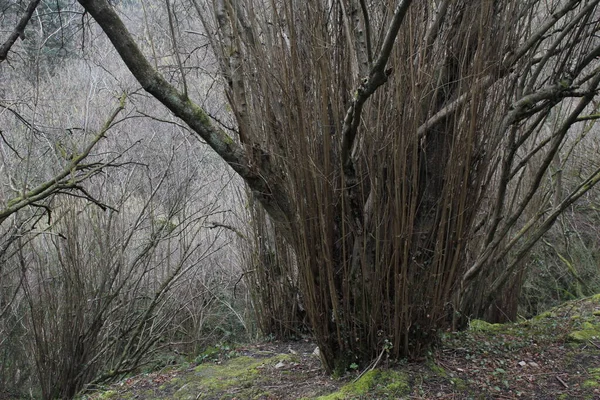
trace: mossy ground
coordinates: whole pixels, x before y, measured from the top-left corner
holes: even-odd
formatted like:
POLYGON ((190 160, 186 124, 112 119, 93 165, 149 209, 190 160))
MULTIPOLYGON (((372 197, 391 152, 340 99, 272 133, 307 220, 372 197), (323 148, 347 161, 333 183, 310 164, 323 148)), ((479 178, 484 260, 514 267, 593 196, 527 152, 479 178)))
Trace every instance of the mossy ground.
POLYGON ((318 398, 317 400, 332 400, 357 399, 384 399, 401 398, 410 393, 410 387, 408 382, 408 378, 404 373, 390 369, 386 370, 379 370, 375 369, 365 373, 353 381, 345 385, 335 392, 318 398))
POLYGON ((400 363, 384 362, 386 368, 370 370, 359 376, 359 371, 336 380, 327 376, 320 367, 318 358, 311 354, 315 346, 307 342, 261 344, 239 349, 224 359, 213 358, 200 364, 182 365, 165 370, 130 378, 99 393, 82 395, 81 399, 316 399, 324 400, 379 399, 600 399, 600 294, 589 298, 568 302, 532 319, 510 324, 490 324, 480 321, 472 321, 469 329, 463 332, 444 334, 439 347, 431 351, 422 362, 400 363))

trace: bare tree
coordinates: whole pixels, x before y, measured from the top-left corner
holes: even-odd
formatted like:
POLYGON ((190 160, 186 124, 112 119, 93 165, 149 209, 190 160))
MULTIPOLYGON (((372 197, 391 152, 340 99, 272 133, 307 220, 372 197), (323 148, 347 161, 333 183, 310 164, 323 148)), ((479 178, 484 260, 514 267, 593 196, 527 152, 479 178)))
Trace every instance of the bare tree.
MULTIPOLYGON (((304 302, 327 369, 344 368, 351 362, 367 363, 385 349, 397 356, 416 355, 433 340, 437 331, 448 327, 457 313, 467 315, 485 312, 509 280, 521 267, 520 260, 566 208, 600 180, 600 170, 593 171, 568 193, 558 193, 553 203, 539 189, 558 151, 573 131, 591 128, 600 78, 597 60, 600 55, 598 0, 401 1, 396 2, 336 1, 216 1, 209 5, 192 1, 219 62, 227 96, 238 125, 232 137, 190 98, 185 78, 186 60, 176 56, 180 90, 159 73, 143 54, 116 11, 106 0, 78 1, 99 24, 139 83, 194 131, 245 180, 295 254, 304 302), (531 207, 541 195, 538 210, 531 207)), ((169 9, 171 35, 176 44, 175 9, 169 9)))

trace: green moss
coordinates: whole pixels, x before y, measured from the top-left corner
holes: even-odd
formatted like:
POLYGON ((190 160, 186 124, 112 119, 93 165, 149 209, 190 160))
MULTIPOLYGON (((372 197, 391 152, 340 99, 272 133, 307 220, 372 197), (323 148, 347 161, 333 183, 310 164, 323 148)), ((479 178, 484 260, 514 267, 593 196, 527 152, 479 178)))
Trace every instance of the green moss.
POLYGON ((597 329, 597 326, 588 321, 587 321, 582 324, 582 328, 586 330, 590 330, 597 329))
POLYGON ((497 330, 500 326, 501 328, 501 324, 492 324, 482 320, 478 320, 474 319, 469 322, 469 329, 473 331, 488 331, 497 330))
POLYGON ((234 387, 244 389, 236 392, 238 398, 261 398, 268 397, 257 383, 260 379, 261 369, 267 367, 267 365, 273 365, 281 361, 290 361, 291 355, 278 355, 274 357, 266 359, 256 359, 244 356, 233 358, 222 364, 206 363, 198 366, 194 369, 194 373, 186 377, 185 382, 181 381, 176 385, 181 387, 173 394, 172 398, 179 400, 196 399, 215 398, 215 396, 226 396, 222 393, 227 393, 228 389, 234 387), (202 394, 198 398, 198 393, 202 394))
POLYGON ((448 377, 448 372, 443 368, 433 362, 434 361, 428 360, 427 365, 432 372, 441 377, 448 377))
POLYGON ((373 370, 366 373, 357 381, 345 386, 342 391, 351 394, 355 394, 362 395, 367 393, 375 384, 380 373, 378 370, 373 370))
POLYGON ((117 399, 118 393, 117 391, 112 390, 108 390, 100 395, 98 398, 98 400, 104 400, 113 399, 117 399))
POLYGON ((211 346, 207 348, 195 358, 194 362, 198 363, 198 364, 202 363, 206 361, 217 361, 221 352, 220 348, 215 346, 211 346))
POLYGON ((535 320, 539 320, 549 318, 555 318, 556 316, 557 315, 553 312, 551 311, 547 311, 538 315, 533 318, 535 320))
POLYGON ((223 138, 226 145, 230 146, 234 144, 234 142, 232 138, 228 135, 223 135, 223 138))
POLYGON ((457 378, 451 378, 450 381, 451 383, 457 390, 462 391, 468 390, 467 389, 468 387, 466 383, 463 379, 457 378))
POLYGON ((583 384, 583 387, 588 388, 596 388, 600 387, 600 368, 592 368, 588 370, 588 374, 590 375, 590 379, 586 380, 583 384))
POLYGON ((249 380, 255 377, 259 372, 257 367, 263 364, 263 361, 254 359, 249 357, 239 357, 229 361, 225 365, 204 364, 195 368, 196 376, 202 378, 203 385, 209 389, 221 389, 243 381, 249 380))
POLYGON ((407 377, 404 373, 390 370, 373 370, 366 373, 359 379, 344 386, 338 391, 328 395, 319 397, 318 400, 336 400, 357 399, 368 394, 371 397, 381 399, 395 399, 407 393, 410 389, 407 377))
POLYGON ((212 125, 210 119, 204 110, 196 104, 191 101, 187 98, 186 98, 182 101, 186 102, 189 107, 192 108, 196 118, 199 121, 204 125, 208 127, 212 125))
POLYGON ((600 338, 600 329, 582 329, 584 330, 575 331, 571 332, 568 336, 568 340, 575 342, 586 342, 595 339, 600 338))
POLYGON ((397 395, 405 394, 409 392, 410 388, 406 377, 404 375, 403 379, 393 382, 389 384, 385 387, 386 391, 397 395))

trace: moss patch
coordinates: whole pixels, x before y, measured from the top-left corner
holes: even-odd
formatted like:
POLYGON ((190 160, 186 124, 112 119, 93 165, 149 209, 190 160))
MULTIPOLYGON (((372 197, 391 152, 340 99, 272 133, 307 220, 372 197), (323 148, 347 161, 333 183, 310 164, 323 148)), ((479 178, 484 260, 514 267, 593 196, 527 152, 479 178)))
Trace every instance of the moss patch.
POLYGON ((290 361, 290 355, 281 354, 274 357, 263 359, 258 359, 244 356, 233 358, 222 364, 212 363, 202 364, 193 369, 192 373, 176 380, 172 380, 160 388, 163 393, 168 396, 159 398, 165 398, 181 400, 200 399, 268 398, 269 394, 259 384, 263 369, 269 368, 281 361, 290 361))
POLYGON ((535 320, 540 320, 548 318, 555 318, 556 316, 556 314, 552 311, 547 311, 538 315, 533 318, 535 320))
POLYGON ((596 399, 600 385, 600 295, 565 303, 533 319, 516 323, 494 324, 476 320, 471 321, 470 329, 459 332, 444 332, 437 347, 432 349, 425 362, 400 364, 393 370, 372 370, 359 379, 342 386, 344 381, 328 379, 319 368, 318 359, 311 355, 314 345, 305 346, 291 354, 276 353, 290 349, 295 344, 273 344, 242 348, 230 354, 209 349, 198 357, 199 366, 185 365, 174 371, 162 369, 158 372, 142 375, 113 386, 107 392, 94 394, 80 399, 122 399, 126 400, 191 399, 302 399, 311 400, 384 399, 420 398, 424 399, 447 398, 525 398, 596 399), (566 385, 559 385, 553 376, 560 376, 566 385), (523 379, 523 375, 534 376, 534 380, 523 379))
POLYGON ((598 324, 594 324, 588 321, 586 321, 581 324, 581 329, 572 332, 567 336, 570 341, 581 343, 590 340, 600 339, 600 327, 598 324))
POLYGON ((262 360, 249 357, 238 357, 230 360, 225 364, 221 365, 215 364, 202 364, 194 369, 194 374, 188 378, 186 384, 175 392, 174 398, 179 399, 187 399, 191 394, 195 398, 201 399, 210 397, 216 393, 221 393, 224 398, 229 398, 226 394, 228 390, 233 387, 241 387, 245 389, 249 389, 247 395, 256 395, 259 393, 250 393, 255 382, 259 379, 260 369, 269 364, 275 363, 281 360, 287 356, 277 356, 270 359, 262 360), (199 398, 197 393, 201 393, 199 398))
POLYGON ((328 395, 319 397, 318 400, 343 400, 364 398, 383 399, 395 399, 408 393, 410 389, 407 376, 403 373, 391 370, 373 370, 366 373, 359 379, 344 386, 338 391, 328 395))
POLYGON ((100 395, 98 398, 100 400, 118 399, 118 394, 116 391, 112 390, 108 390, 100 395))
POLYGON ((596 388, 600 387, 600 368, 592 368, 588 370, 589 377, 591 378, 584 381, 583 386, 587 388, 596 388))
POLYGON ((493 324, 482 320, 478 320, 474 319, 469 322, 469 329, 472 331, 492 331, 497 330, 500 326, 501 328, 501 324, 493 324))
POLYGON ((432 372, 439 376, 444 378, 448 377, 448 373, 445 369, 438 365, 433 361, 432 360, 428 360, 427 365, 432 372))

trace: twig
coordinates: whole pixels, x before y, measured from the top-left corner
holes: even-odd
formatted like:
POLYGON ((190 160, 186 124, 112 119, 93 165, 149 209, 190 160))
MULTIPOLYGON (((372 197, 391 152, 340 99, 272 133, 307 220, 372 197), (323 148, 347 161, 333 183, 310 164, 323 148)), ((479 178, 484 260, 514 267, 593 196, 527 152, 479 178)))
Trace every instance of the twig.
POLYGON ((556 378, 564 387, 568 389, 570 387, 560 378, 561 377, 557 375, 556 378))
POLYGON ((379 363, 382 357, 386 350, 386 347, 384 346, 377 359, 361 372, 357 378, 355 378, 353 382, 357 382, 364 374, 375 369, 379 363))
POLYGON ((589 339, 589 343, 590 343, 597 348, 600 349, 600 345, 599 345, 594 342, 590 340, 589 339))
POLYGON ((234 285, 233 292, 233 296, 235 300, 236 297, 236 292, 237 286, 246 274, 248 274, 256 271, 256 269, 252 269, 254 270, 249 270, 242 273, 234 285))

